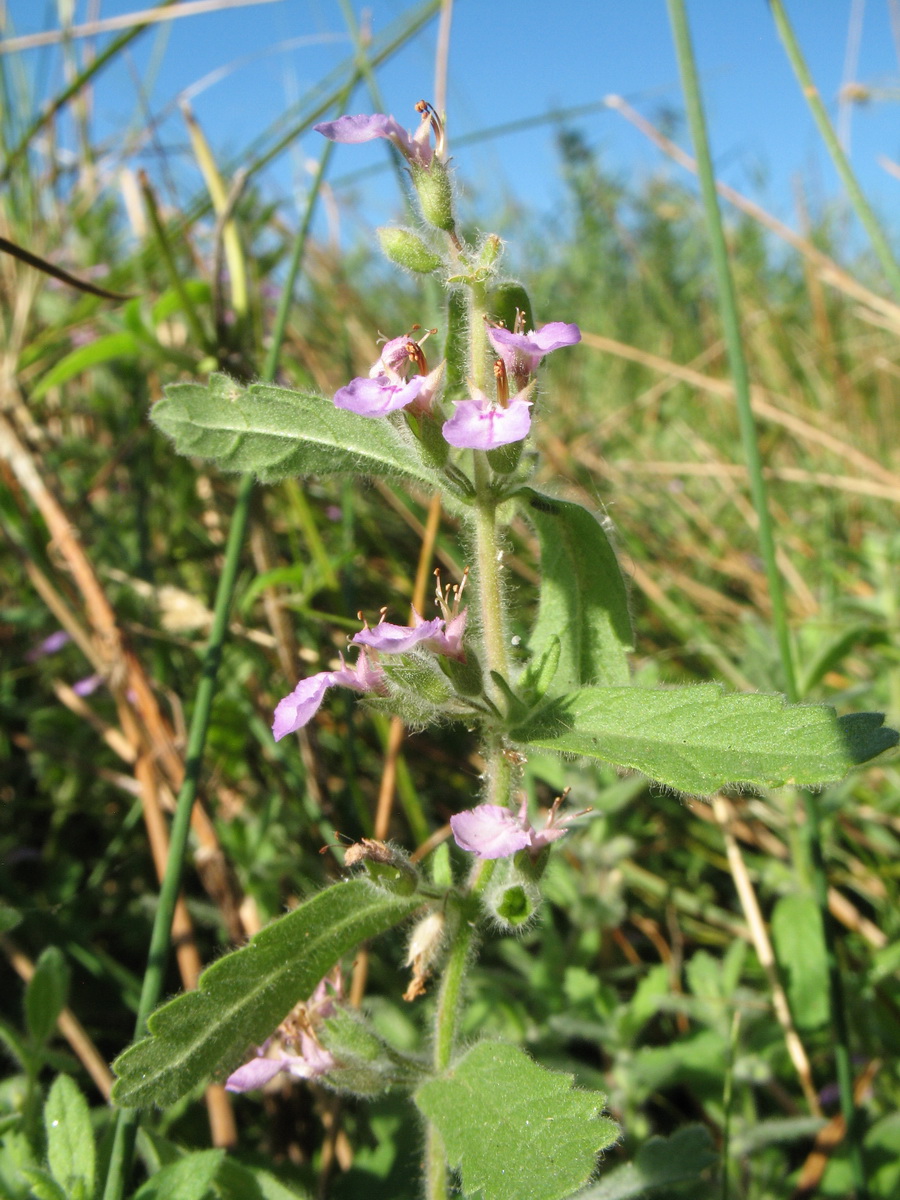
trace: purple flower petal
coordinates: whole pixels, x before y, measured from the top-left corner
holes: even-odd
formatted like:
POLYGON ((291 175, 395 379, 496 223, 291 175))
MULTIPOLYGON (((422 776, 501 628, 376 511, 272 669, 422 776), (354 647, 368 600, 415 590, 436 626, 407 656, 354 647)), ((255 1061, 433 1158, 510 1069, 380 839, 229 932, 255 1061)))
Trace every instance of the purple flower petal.
POLYGON ((275 709, 272 730, 276 741, 306 725, 319 709, 327 689, 336 682, 346 682, 342 679, 335 680, 336 672, 320 672, 299 682, 293 692, 281 700, 275 709))
POLYGON ((239 1068, 228 1077, 225 1084, 226 1090, 232 1092, 242 1092, 261 1088, 278 1074, 286 1068, 284 1059, 257 1057, 239 1068))
POLYGON ((393 382, 385 373, 372 378, 357 377, 335 394, 334 401, 336 406, 367 417, 380 417, 405 407, 414 401, 422 390, 426 379, 418 374, 407 381, 393 382))
POLYGON ((361 114, 342 116, 334 121, 319 123, 313 127, 315 131, 336 142, 347 144, 356 144, 379 138, 385 138, 391 141, 409 161, 426 167, 430 164, 433 154, 428 137, 431 122, 423 121, 415 135, 410 135, 392 116, 383 114, 361 114))
POLYGON ((535 372, 543 357, 553 350, 581 342, 581 331, 575 323, 552 322, 543 326, 536 332, 518 333, 502 327, 488 327, 489 339, 510 373, 521 386, 535 372))
POLYGON ((494 859, 509 856, 530 845, 533 831, 529 825, 507 809, 497 805, 484 804, 450 817, 450 825, 457 844, 463 849, 475 853, 479 858, 494 859))
POLYGON ((351 643, 367 646, 379 651, 390 653, 404 653, 419 644, 442 637, 444 621, 440 618, 436 618, 430 621, 423 621, 417 626, 402 626, 383 621, 373 628, 366 628, 352 638, 351 643))
POLYGON ((104 677, 101 673, 94 673, 77 681, 72 686, 72 691, 77 695, 81 697, 86 697, 91 695, 95 691, 105 682, 104 677))
POLYGON ((44 639, 30 650, 25 656, 25 660, 30 663, 34 662, 42 658, 56 653, 71 641, 71 635, 63 630, 58 630, 44 639))
POLYGON ((443 437, 450 445, 460 448, 488 450, 521 440, 528 435, 531 423, 530 401, 512 399, 506 408, 500 407, 479 391, 477 398, 456 402, 454 415, 443 425, 443 437))

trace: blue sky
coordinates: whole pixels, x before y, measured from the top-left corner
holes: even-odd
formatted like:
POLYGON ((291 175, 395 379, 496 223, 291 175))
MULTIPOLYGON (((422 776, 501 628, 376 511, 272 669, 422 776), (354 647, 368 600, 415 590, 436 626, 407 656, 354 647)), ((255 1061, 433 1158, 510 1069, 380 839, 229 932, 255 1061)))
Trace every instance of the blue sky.
MULTIPOLYGON (((171 114, 159 128, 157 146, 185 150, 183 124, 171 101, 187 89, 209 138, 221 153, 236 154, 348 55, 350 48, 338 0, 278 0, 179 20, 142 35, 123 60, 100 77, 94 95, 95 132, 108 140, 111 165, 120 159, 154 169, 154 159, 124 153, 123 130, 146 125, 146 112, 171 114), (207 75, 231 64, 236 68, 202 85, 207 75), (138 80, 147 94, 139 101, 138 80)), ((597 104, 608 93, 619 93, 650 119, 682 106, 665 0, 456 0, 452 31, 448 109, 451 139, 559 109, 597 104)), ((802 180, 813 209, 841 191, 781 48, 765 0, 688 0, 688 11, 703 83, 714 154, 721 177, 758 198, 789 223, 796 224, 795 187, 802 180)), ((890 0, 789 0, 788 9, 818 85, 835 118, 853 19, 859 32, 858 61, 850 77, 874 89, 870 103, 853 106, 850 144, 853 164, 875 204, 891 219, 900 184, 878 164, 879 155, 900 161, 898 53, 890 23, 890 0)), ((454 160, 477 195, 477 211, 494 215, 510 197, 540 212, 552 212, 562 195, 551 123, 459 148, 454 160)), ((435 20, 378 73, 386 109, 409 126, 415 124, 414 101, 432 96, 436 26, 435 20)), ((572 121, 615 171, 637 179, 662 167, 661 155, 619 116, 603 109, 572 121)), ((308 181, 307 164, 321 151, 316 134, 302 138, 270 170, 270 185, 290 203, 308 181)), ((383 220, 396 209, 396 193, 389 172, 351 184, 368 220, 383 220)), ((8 19, 19 34, 57 25, 57 5, 49 0, 6 0, 8 19)), ((31 50, 22 55, 39 89, 58 88, 64 75, 60 51, 31 50)), ((338 179, 385 160, 384 147, 339 147, 331 177, 338 179)), ((411 8, 404 0, 377 0, 365 6, 353 1, 358 16, 365 8, 376 34, 411 8)), ((97 9, 104 18, 149 5, 147 0, 75 0, 76 22, 97 9)), ((183 153, 172 157, 172 174, 180 181, 200 185, 183 153)), ((372 105, 362 88, 349 110, 371 111, 372 105)))

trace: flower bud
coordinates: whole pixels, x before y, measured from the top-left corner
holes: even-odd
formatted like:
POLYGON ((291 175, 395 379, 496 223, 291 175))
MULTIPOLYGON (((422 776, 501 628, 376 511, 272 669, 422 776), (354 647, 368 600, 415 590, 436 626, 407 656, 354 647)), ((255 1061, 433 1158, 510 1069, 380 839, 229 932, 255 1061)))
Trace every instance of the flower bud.
POLYGON ((411 164, 412 181, 417 192, 422 215, 429 224, 446 232, 453 232, 455 228, 452 189, 449 173, 445 164, 435 158, 427 168, 411 164))
POLYGON ((417 234, 405 229, 390 227, 381 227, 376 230, 383 253, 393 262, 404 268, 418 273, 429 274, 439 269, 442 264, 441 260, 417 234))
POLYGON ((514 282, 505 282, 490 291, 488 299, 488 310, 494 321, 511 331, 517 328, 517 321, 526 330, 534 329, 534 320, 529 296, 523 286, 514 282))
POLYGON ((535 917, 541 901, 540 892, 530 872, 521 870, 515 859, 509 857, 498 862, 482 902, 488 914, 501 932, 515 932, 523 930, 535 917))
POLYGON ((495 234, 490 234, 485 239, 481 247, 477 263, 478 270, 489 271, 499 259, 502 253, 502 242, 499 236, 495 234))
POLYGON ((419 882, 418 873, 406 854, 399 850, 375 839, 363 838, 359 843, 355 843, 345 851, 344 865, 350 867, 362 862, 371 881, 380 888, 398 895, 411 895, 417 890, 419 882))

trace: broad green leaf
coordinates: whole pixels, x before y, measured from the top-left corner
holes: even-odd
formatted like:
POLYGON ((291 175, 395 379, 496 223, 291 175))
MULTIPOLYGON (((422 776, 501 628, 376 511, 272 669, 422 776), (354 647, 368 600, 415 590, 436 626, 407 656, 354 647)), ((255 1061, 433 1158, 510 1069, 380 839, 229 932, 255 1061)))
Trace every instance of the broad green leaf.
POLYGON ((202 973, 196 990, 182 994, 159 1008, 148 1020, 150 1035, 126 1050, 113 1065, 119 1078, 113 1089, 113 1100, 124 1108, 171 1104, 212 1075, 224 1076, 239 1063, 249 1046, 261 1044, 300 1000, 306 999, 340 957, 360 943, 396 925, 422 903, 420 896, 402 897, 379 891, 359 879, 343 881, 319 893, 255 935, 247 946, 220 959, 202 973))
POLYGON ((833 709, 823 706, 787 705, 780 696, 725 693, 717 683, 675 688, 588 687, 551 701, 510 734, 515 741, 569 754, 582 755, 640 771, 663 784, 687 793, 706 795, 730 784, 816 786, 842 778, 852 767, 897 744, 897 732, 883 727, 883 715, 871 713, 853 714, 837 719, 833 709))
POLYGON ((704 1126, 692 1125, 679 1130, 667 1138, 653 1136, 638 1151, 635 1161, 613 1170, 598 1184, 579 1194, 574 1200, 633 1200, 655 1190, 699 1179, 702 1172, 716 1162, 718 1157, 713 1147, 710 1133, 704 1126))
POLYGON ((571 1076, 550 1071, 534 1063, 525 1052, 513 1045, 483 1042, 477 1045, 442 1076, 423 1084, 415 1093, 415 1103, 441 1134, 450 1164, 460 1170, 465 1195, 481 1192, 484 1200, 562 1200, 585 1183, 593 1172, 597 1154, 617 1140, 620 1131, 614 1122, 599 1115, 605 1099, 601 1093, 574 1090, 571 1076))
POLYGON ((798 1027, 805 1029, 817 1028, 826 1022, 829 1016, 827 959, 820 912, 812 895, 793 894, 781 897, 776 904, 771 917, 771 931, 778 961, 785 976, 791 1012, 798 1027))
POLYGON ((203 1200, 211 1190, 217 1173, 225 1156, 225 1152, 222 1148, 189 1153, 182 1159, 163 1168, 143 1184, 134 1195, 133 1200, 203 1200))
POLYGON ((558 639, 562 650, 551 691, 558 693, 591 684, 627 684, 630 679, 627 652, 634 647, 625 583, 614 551, 600 522, 588 511, 577 504, 545 496, 527 487, 518 494, 525 512, 537 532, 541 550, 541 583, 538 616, 528 644, 534 662, 539 663, 551 650, 553 641, 558 639))
POLYGON ((38 399, 50 389, 63 383, 89 369, 113 360, 133 357, 139 352, 140 346, 134 335, 127 330, 103 336, 70 352, 54 365, 37 383, 31 393, 33 399, 38 399))
POLYGON ((413 435, 386 419, 367 418, 338 408, 325 397, 259 383, 245 388, 221 374, 213 374, 207 386, 198 383, 172 384, 151 412, 152 422, 173 440, 179 453, 213 459, 222 470, 254 472, 262 482, 274 482, 286 476, 344 474, 411 477, 434 487, 438 478, 424 463, 413 435))
POLYGON ((52 1086, 45 1104, 43 1116, 46 1135, 48 1165, 53 1176, 67 1194, 74 1191, 77 1181, 81 1182, 85 1197, 93 1195, 95 1170, 95 1145, 88 1104, 78 1087, 68 1075, 59 1075, 52 1086))
POLYGON ((68 967, 61 951, 56 947, 50 946, 43 951, 37 961, 34 974, 27 987, 25 997, 26 1024, 33 1041, 39 1045, 48 1040, 52 1033, 59 1015, 66 1003, 69 979, 68 967))

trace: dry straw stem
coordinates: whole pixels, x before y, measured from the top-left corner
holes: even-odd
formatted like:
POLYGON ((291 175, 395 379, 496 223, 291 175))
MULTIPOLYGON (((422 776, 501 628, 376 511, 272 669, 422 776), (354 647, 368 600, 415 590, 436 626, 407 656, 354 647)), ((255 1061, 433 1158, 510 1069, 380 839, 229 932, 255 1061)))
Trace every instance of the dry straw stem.
MULTIPOLYGON (((830 1119, 820 1130, 816 1137, 813 1148, 801 1168, 797 1185, 789 1200, 808 1200, 816 1194, 822 1177, 834 1152, 843 1140, 846 1133, 846 1124, 843 1114, 839 1113, 830 1119)), ((853 1094, 856 1105, 862 1104, 881 1065, 880 1060, 875 1059, 866 1064, 854 1083, 853 1094)))
MULTIPOLYGON (((107 676, 116 704, 120 727, 135 756, 135 770, 150 847, 158 877, 163 879, 168 852, 168 831, 160 799, 158 772, 160 763, 173 784, 183 776, 183 764, 173 744, 172 735, 158 707, 149 679, 135 655, 126 647, 113 610, 65 512, 43 480, 34 461, 6 416, 0 414, 0 459, 7 461, 14 475, 44 519, 56 549, 66 565, 80 593, 95 638, 93 659, 107 676), (134 694, 134 707, 127 693, 134 694)), ((172 931, 181 976, 186 987, 194 987, 202 966, 194 944, 191 922, 184 902, 180 899, 172 931)), ((238 1139, 228 1096, 218 1085, 207 1089, 206 1099, 214 1145, 231 1145, 238 1139)), ((200 805, 194 806, 191 820, 207 858, 223 859, 212 824, 200 805)), ((212 897, 218 901, 224 917, 237 912, 237 904, 225 888, 212 897)), ((228 879, 224 870, 215 870, 216 881, 228 879)), ((204 883, 213 874, 205 864, 204 883)), ((232 919, 232 937, 239 932, 232 919)))
MULTIPOLYGON (((829 886, 827 894, 828 907, 833 917, 851 931, 862 937, 875 949, 883 949, 888 943, 887 935, 876 925, 861 913, 847 897, 834 886, 829 886)), ((765 854, 785 862, 789 857, 789 851, 782 841, 764 826, 757 823, 751 824, 738 817, 733 804, 729 802, 730 811, 729 826, 732 835, 749 845, 755 846, 765 854)), ((694 815, 708 822, 717 822, 717 816, 705 802, 688 801, 688 806, 694 815)), ((877 890, 880 881, 863 870, 861 877, 852 882, 870 895, 877 890)), ((761 804, 766 816, 770 818, 774 815, 769 807, 761 804)))
MULTIPOLYGON (((719 194, 737 208, 788 243, 810 262, 823 282, 851 297, 885 317, 894 331, 900 328, 900 306, 872 292, 809 241, 778 220, 761 207, 724 183, 717 182, 716 187, 719 194)), ((606 105, 623 116, 669 157, 696 175, 696 161, 638 113, 619 95, 610 95, 605 98, 606 105)))
MULTIPOLYGON (((771 393, 755 385, 751 389, 752 408, 755 415, 780 426, 792 433, 801 441, 815 443, 855 466, 866 475, 880 480, 885 489, 884 498, 895 499, 900 496, 900 476, 848 443, 846 433, 843 439, 822 429, 770 402, 771 393)), ((614 339, 591 333, 583 333, 583 342, 594 348, 637 363, 706 392, 728 400, 734 399, 734 386, 726 380, 718 379, 614 339)), ((872 481, 851 479, 853 486, 867 484, 872 481)), ((788 403, 784 397, 776 397, 783 405, 788 403)))
MULTIPOLYGON (((113 1079, 105 1061, 71 1009, 63 1007, 57 1020, 57 1026, 105 1099, 109 1101, 113 1079)), ((21 952, 7 935, 0 935, 0 946, 11 965, 27 985, 35 973, 34 965, 28 956, 21 952)))
POLYGON ((78 25, 0 40, 0 54, 12 53, 98 35, 123 29, 129 29, 137 25, 146 25, 170 21, 183 17, 194 16, 226 9, 280 2, 280 0, 184 0, 171 10, 146 9, 99 19, 78 25))
POLYGON ((813 1082, 809 1060, 792 1020, 787 998, 778 975, 775 956, 757 898, 739 847, 731 827, 734 811, 730 802, 720 795, 712 797, 713 812, 721 830, 732 875, 757 956, 767 978, 771 992, 773 1008, 784 1035, 786 1046, 810 1110, 815 1116, 821 1116, 821 1108, 813 1082))

